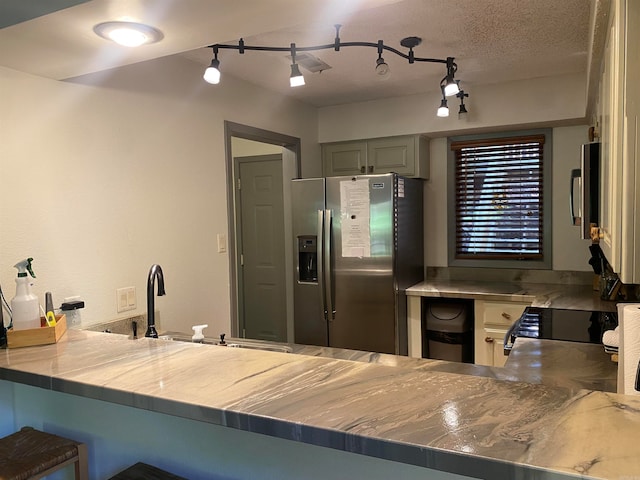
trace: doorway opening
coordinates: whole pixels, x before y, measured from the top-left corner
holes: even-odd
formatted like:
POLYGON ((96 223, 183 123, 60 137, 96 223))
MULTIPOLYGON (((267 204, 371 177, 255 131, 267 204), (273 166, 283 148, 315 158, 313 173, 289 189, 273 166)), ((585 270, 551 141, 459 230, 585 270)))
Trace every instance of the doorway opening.
POLYGON ((236 337, 259 338, 264 340, 293 341, 293 302, 292 298, 293 258, 291 243, 290 179, 299 178, 301 173, 300 142, 298 138, 231 122, 225 120, 225 144, 226 156, 229 252, 229 265, 231 320, 231 334, 236 337), (265 148, 258 150, 258 154, 248 153, 242 146, 242 140, 262 144, 265 148), (273 240, 278 235, 285 240, 282 245, 275 245, 273 240), (270 231, 276 223, 278 229, 284 228, 283 232, 270 231), (249 183, 244 185, 240 177, 245 177, 249 183), (280 318, 284 309, 286 320, 280 318), (283 299, 284 308, 278 298, 283 299))

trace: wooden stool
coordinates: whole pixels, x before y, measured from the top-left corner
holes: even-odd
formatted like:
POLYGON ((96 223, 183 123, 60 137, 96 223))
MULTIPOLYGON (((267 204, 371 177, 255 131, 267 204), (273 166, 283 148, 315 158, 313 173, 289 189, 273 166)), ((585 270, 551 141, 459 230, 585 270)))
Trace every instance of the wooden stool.
POLYGON ((75 480, 88 480, 88 462, 86 445, 52 434, 39 431, 29 427, 23 427, 20 431, 0 439, 0 480, 37 480, 71 464, 75 463, 75 480))

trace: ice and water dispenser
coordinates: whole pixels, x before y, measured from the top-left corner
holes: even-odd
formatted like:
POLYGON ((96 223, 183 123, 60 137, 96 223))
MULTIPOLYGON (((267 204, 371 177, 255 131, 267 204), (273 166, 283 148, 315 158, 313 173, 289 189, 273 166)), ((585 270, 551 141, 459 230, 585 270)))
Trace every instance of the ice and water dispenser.
POLYGON ((308 283, 318 283, 317 247, 317 236, 298 236, 298 281, 308 283))

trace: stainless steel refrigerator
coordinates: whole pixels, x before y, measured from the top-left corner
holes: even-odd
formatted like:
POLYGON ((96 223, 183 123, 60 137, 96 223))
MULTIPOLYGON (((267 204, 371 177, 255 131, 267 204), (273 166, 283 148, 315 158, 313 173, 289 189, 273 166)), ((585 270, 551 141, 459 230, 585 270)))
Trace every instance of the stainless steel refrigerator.
POLYGON ((294 335, 296 343, 326 346, 406 355, 408 349, 405 289, 424 279, 423 204, 423 180, 405 178, 394 174, 304 179, 292 180, 293 237, 295 250, 294 295, 294 335))

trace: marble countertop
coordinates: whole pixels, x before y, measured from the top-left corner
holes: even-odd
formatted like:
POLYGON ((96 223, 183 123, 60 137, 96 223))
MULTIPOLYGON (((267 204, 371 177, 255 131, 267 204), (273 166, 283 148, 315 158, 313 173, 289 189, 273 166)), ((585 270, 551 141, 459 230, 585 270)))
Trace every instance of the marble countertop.
POLYGON ((557 308, 602 311, 616 312, 616 302, 601 300, 598 293, 594 291, 590 285, 573 285, 542 283, 492 282, 465 280, 434 279, 424 281, 412 286, 405 291, 408 296, 463 298, 493 301, 531 302, 533 306, 557 308))
POLYGON ((215 346, 144 338, 130 340, 126 336, 70 329, 57 344, 0 351, 0 378, 19 383, 302 442, 460 474, 484 478, 558 478, 562 475, 584 478, 618 479, 640 477, 640 398, 590 390, 580 390, 420 368, 420 359, 405 359, 415 364, 397 365, 215 346))

